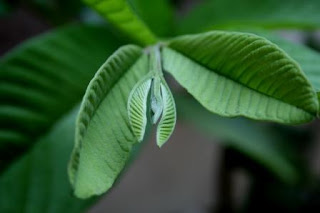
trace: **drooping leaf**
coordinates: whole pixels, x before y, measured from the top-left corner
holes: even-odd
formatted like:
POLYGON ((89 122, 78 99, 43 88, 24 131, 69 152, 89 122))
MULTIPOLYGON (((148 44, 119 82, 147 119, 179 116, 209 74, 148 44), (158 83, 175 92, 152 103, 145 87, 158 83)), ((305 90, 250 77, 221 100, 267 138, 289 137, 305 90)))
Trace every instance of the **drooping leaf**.
POLYGON ((145 79, 137 84, 132 90, 129 96, 128 101, 128 115, 131 127, 138 141, 140 142, 143 140, 147 124, 148 95, 151 87, 152 80, 150 78, 146 80, 145 79))
POLYGON ((174 100, 170 90, 165 82, 161 82, 161 91, 163 102, 162 118, 161 119, 158 125, 156 139, 157 137, 157 144, 160 148, 164 145, 171 135, 174 129, 176 122, 176 109, 174 100))
POLYGON ((75 145, 71 159, 69 163, 69 177, 75 191, 75 195, 80 198, 85 198, 103 193, 110 189, 115 180, 123 169, 130 155, 133 145, 138 142, 131 129, 126 108, 128 99, 130 92, 137 83, 148 71, 148 58, 146 54, 143 54, 142 49, 133 45, 129 45, 121 48, 112 55, 100 68, 90 83, 88 87, 81 106, 76 125, 76 134, 75 145))
POLYGON ((151 44, 156 42, 156 37, 148 28, 140 18, 135 14, 133 10, 127 2, 127 0, 83 0, 86 4, 98 12, 118 29, 125 34, 140 44, 145 45, 151 44))
POLYGON ((295 183, 299 178, 299 174, 295 165, 288 157, 288 153, 293 150, 288 149, 284 149, 280 146, 284 141, 288 143, 293 141, 288 141, 279 133, 264 124, 246 119, 242 118, 227 118, 212 114, 191 98, 176 95, 175 98, 179 112, 179 119, 188 122, 204 133, 208 136, 221 139, 217 141, 223 144, 222 145, 233 148, 248 156, 266 168, 286 183, 295 183))
POLYGON ((16 48, 0 59, 0 95, 1 99, 0 110, 0 162, 5 160, 7 157, 14 158, 19 153, 13 151, 17 148, 24 148, 34 143, 37 137, 44 134, 61 116, 81 100, 88 83, 103 60, 121 44, 115 37, 111 36, 107 29, 98 26, 76 25, 74 26, 68 26, 42 35, 24 43, 16 48))
POLYGON ((273 28, 310 28, 315 29, 320 27, 320 2, 317 0, 302 1, 304 0, 285 0, 280 2, 276 0, 265 0, 261 1, 251 0, 207 0, 197 6, 184 17, 183 17, 178 25, 178 33, 190 33, 201 32, 212 29, 220 29, 246 27, 273 28))
POLYGON ((76 198, 71 194, 71 188, 67 177, 66 168, 72 148, 74 139, 75 119, 78 108, 77 106, 71 113, 64 117, 55 124, 50 133, 43 135, 31 149, 15 162, 0 176, 0 212, 7 213, 48 213, 61 212, 76 213, 81 212, 93 204, 94 200, 89 200, 83 201, 76 198))
POLYGON ((161 36, 167 36, 171 34, 172 32, 173 18, 174 12, 169 0, 129 0, 134 10, 137 14, 150 28, 156 35, 161 36))
POLYGON ((214 31, 197 35, 182 36, 172 40, 168 43, 168 47, 164 48, 162 53, 163 59, 164 69, 172 74, 175 79, 184 87, 206 108, 210 111, 221 115, 230 117, 239 116, 244 116, 255 119, 272 121, 289 124, 298 124, 312 120, 317 114, 319 105, 315 91, 296 62, 292 59, 282 50, 264 38, 256 36, 252 34, 228 32, 214 31))

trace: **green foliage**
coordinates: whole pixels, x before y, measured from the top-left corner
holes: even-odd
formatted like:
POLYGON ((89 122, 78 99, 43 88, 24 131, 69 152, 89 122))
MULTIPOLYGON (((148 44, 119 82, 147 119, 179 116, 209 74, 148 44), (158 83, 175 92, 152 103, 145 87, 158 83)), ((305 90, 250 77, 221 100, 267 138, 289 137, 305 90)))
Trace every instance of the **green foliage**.
POLYGON ((320 91, 320 70, 319 72, 320 64, 320 54, 317 52, 303 45, 291 42, 276 35, 272 33, 264 31, 256 31, 255 33, 259 35, 263 36, 276 44, 282 49, 291 57, 297 62, 316 91, 319 97, 320 91))
POLYGON ((66 167, 74 141, 75 117, 79 107, 77 107, 70 113, 69 113, 56 123, 50 132, 38 139, 34 147, 18 160, 11 165, 0 177, 0 212, 7 213, 49 213, 64 212, 73 213, 82 212, 92 204, 95 200, 91 200, 82 201, 72 196, 71 191, 72 190, 67 178, 66 167))
POLYGON ((177 32, 184 33, 197 32, 212 29, 220 29, 246 27, 261 27, 270 29, 279 28, 310 28, 315 29, 320 27, 320 2, 317 0, 302 1, 304 0, 285 0, 280 2, 277 0, 265 0, 261 1, 251 0, 207 0, 197 6, 184 17, 180 21, 177 32))
MULTIPOLYGON (((120 42, 113 38, 107 30, 101 27, 73 26, 49 33, 24 44, 1 59, 0 64, 0 93, 2 98, 0 108, 0 144, 2 159, 12 147, 26 147, 35 144, 32 148, 6 170, 0 178, 0 212, 79 212, 94 200, 83 202, 71 197, 71 188, 66 181, 65 167, 75 127, 75 142, 68 169, 69 177, 76 197, 85 198, 104 193, 111 188, 129 161, 138 145, 145 137, 149 124, 159 122, 156 135, 157 144, 160 148, 171 136, 176 122, 176 105, 170 90, 163 76, 163 70, 167 71, 209 111, 227 117, 243 116, 253 119, 270 121, 288 124, 300 124, 313 120, 318 115, 319 103, 317 95, 320 91, 318 68, 320 55, 306 48, 292 44, 262 31, 256 33, 273 41, 277 46, 264 38, 248 33, 214 31, 196 35, 181 36, 144 49, 134 45, 123 46, 114 53, 100 68, 94 76, 99 64, 119 46, 120 42), (89 81, 93 76, 84 96, 74 128, 74 112, 58 121, 79 102, 89 81), (25 206, 14 206, 29 199, 25 206)), ((208 2, 191 12, 178 28, 179 32, 200 31, 212 28, 238 28, 244 26, 257 26, 267 28, 290 27, 319 27, 319 14, 313 12, 320 9, 320 4, 314 0, 309 4, 296 0, 286 4, 273 0, 258 2, 252 0, 232 1, 232 8, 229 1, 218 0, 208 2)), ((295 182, 298 177, 296 169, 276 144, 285 139, 269 129, 247 120, 221 118, 206 111, 191 101, 178 98, 178 104, 184 118, 198 124, 204 131, 218 135, 230 146, 252 157, 286 182, 295 182)), ((159 36, 172 34, 173 12, 168 1, 128 0, 83 0, 87 4, 99 13, 116 28, 136 42, 144 46, 159 42, 153 31, 159 36)), ((44 1, 38 2, 45 5, 44 1)))
POLYGON ((86 86, 103 60, 119 46, 120 42, 110 35, 104 27, 96 27, 80 25, 78 26, 68 26, 55 31, 50 32, 26 42, 0 59, 0 92, 1 96, 0 117, 1 124, 0 139, 1 157, 4 161, 9 149, 26 147, 34 143, 36 138, 43 134, 66 112, 74 107, 75 103, 80 101, 84 93, 86 86))
POLYGON ((272 121, 290 124, 294 124, 306 122, 312 120, 318 112, 318 102, 316 94, 300 68, 287 54, 276 46, 265 39, 251 34, 227 32, 213 31, 208 33, 198 35, 184 36, 171 40, 168 44, 169 48, 165 48, 163 52, 163 58, 164 68, 204 106, 209 110, 220 115, 231 117, 240 115, 255 119, 272 121))
POLYGON ((172 7, 170 4, 170 0, 128 0, 129 3, 131 3, 132 7, 137 14, 157 36, 166 36, 171 34, 173 29, 173 20, 174 12, 172 7))
POLYGON ((299 178, 299 174, 293 162, 289 160, 288 153, 292 150, 288 149, 284 149, 279 146, 281 144, 286 140, 280 133, 262 123, 255 122, 248 119, 240 118, 229 119, 215 115, 206 110, 198 103, 190 98, 181 96, 176 96, 176 101, 179 112, 179 118, 193 125, 208 136, 215 138, 219 138, 219 142, 228 147, 231 147, 250 157, 261 164, 268 169, 283 181, 287 183, 295 183, 299 178))
POLYGON ((127 105, 129 119, 132 130, 138 141, 141 142, 143 139, 145 134, 145 130, 147 125, 147 114, 148 97, 151 86, 152 81, 149 77, 147 80, 143 79, 143 81, 137 83, 130 94, 128 100, 128 107, 127 105))
POLYGON ((176 122, 176 109, 174 100, 170 90, 166 82, 162 82, 160 86, 161 87, 162 101, 163 105, 162 110, 162 117, 157 128, 157 134, 156 136, 157 144, 159 147, 163 146, 166 141, 168 140, 172 133, 174 129, 176 122))
POLYGON ((157 40, 153 34, 135 13, 126 0, 83 0, 86 4, 94 9, 98 12, 118 29, 134 40, 140 44, 145 45, 154 43, 157 40))
POLYGON ((86 198, 93 195, 99 195, 111 188, 115 180, 123 169, 131 154, 133 145, 138 142, 130 127, 126 107, 129 94, 136 83, 147 73, 148 67, 147 55, 143 54, 140 48, 132 45, 128 45, 121 48, 117 51, 102 65, 89 85, 83 100, 77 120, 75 146, 69 166, 69 176, 75 190, 75 195, 81 198, 86 198))

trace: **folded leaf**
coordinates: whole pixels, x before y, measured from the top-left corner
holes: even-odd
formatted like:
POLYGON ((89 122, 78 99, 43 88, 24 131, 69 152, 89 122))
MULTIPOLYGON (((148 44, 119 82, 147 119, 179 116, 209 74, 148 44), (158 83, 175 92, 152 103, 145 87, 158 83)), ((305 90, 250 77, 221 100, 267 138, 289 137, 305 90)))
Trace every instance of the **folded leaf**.
POLYGON ((171 40, 163 51, 163 59, 164 69, 172 74, 176 80, 192 94, 204 107, 213 112, 221 115, 230 117, 237 116, 244 116, 255 119, 272 121, 289 124, 297 124, 306 122, 312 120, 317 114, 319 105, 315 91, 296 62, 292 59, 282 50, 264 38, 256 36, 252 34, 228 32, 214 31, 198 35, 182 36, 171 40))
POLYGON ((34 143, 39 136, 45 134, 48 129, 66 112, 75 106, 81 99, 88 83, 105 58, 115 50, 121 43, 111 35, 106 28, 97 26, 76 25, 74 26, 67 26, 60 29, 54 30, 24 43, 16 48, 0 59, 0 94, 1 98, 0 111, 0 162, 5 161, 8 157, 13 158, 20 153, 13 150, 24 148, 34 143))
POLYGON ((133 45, 128 45, 121 48, 112 55, 100 68, 90 83, 88 87, 81 106, 76 125, 76 132, 75 145, 71 159, 69 163, 69 177, 75 191, 75 195, 80 198, 85 198, 103 193, 110 189, 116 179, 124 167, 129 158, 134 144, 138 143, 136 138, 130 127, 127 111, 127 103, 130 92, 140 79, 148 73, 148 58, 146 54, 143 54, 142 49, 133 45))
POLYGON ((110 22, 118 29, 134 40, 143 45, 151 44, 156 42, 156 38, 154 35, 143 22, 133 11, 133 10, 127 2, 126 0, 83 0, 87 5, 91 7, 99 13, 110 22))
POLYGON ((130 123, 131 126, 133 131, 139 142, 143 140, 147 123, 147 118, 148 100, 148 96, 150 89, 152 80, 150 78, 146 80, 145 79, 137 84, 132 90, 129 96, 128 101, 128 115, 130 123))
POLYGON ((157 145, 160 147, 164 145, 171 135, 174 129, 176 122, 176 109, 174 100, 170 90, 166 83, 167 82, 162 82, 161 85, 161 91, 163 102, 162 100, 163 104, 162 116, 157 128, 157 136, 156 134, 157 141, 157 145))
POLYGON ((310 0, 306 1, 300 0, 284 0, 280 2, 277 0, 265 0, 261 1, 251 0, 206 0, 195 7, 184 17, 181 20, 178 26, 178 33, 193 33, 211 29, 226 29, 243 27, 276 28, 280 29, 287 28, 308 28, 316 29, 320 27, 320 1, 316 0, 310 0))

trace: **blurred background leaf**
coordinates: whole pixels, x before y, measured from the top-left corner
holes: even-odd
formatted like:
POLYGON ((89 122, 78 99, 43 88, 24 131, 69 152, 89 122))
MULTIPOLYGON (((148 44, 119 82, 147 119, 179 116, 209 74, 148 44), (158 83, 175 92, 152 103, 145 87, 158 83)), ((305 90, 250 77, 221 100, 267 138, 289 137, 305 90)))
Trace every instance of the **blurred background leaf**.
POLYGON ((65 27, 35 38, 22 44, 0 59, 0 80, 1 84, 0 89, 1 98, 0 113, 1 128, 0 135, 0 146, 1 150, 0 167, 4 167, 6 161, 9 161, 17 156, 33 143, 37 138, 48 131, 55 122, 59 118, 81 100, 88 83, 101 64, 120 44, 118 40, 109 34, 107 29, 103 27, 96 27, 79 25, 65 27))
POLYGON ((161 36, 167 36, 172 34, 173 27, 174 9, 172 5, 170 0, 151 0, 153 1, 147 0, 128 0, 132 7, 136 12, 139 17, 145 22, 156 35, 161 36))
POLYGON ((74 142, 74 136, 75 118, 79 108, 77 107, 62 118, 54 125, 49 133, 39 137, 36 144, 28 152, 15 162, 0 176, 0 212, 13 213, 31 213, 68 212, 72 213, 81 212, 95 202, 95 199, 85 200, 80 200, 72 196, 72 190, 67 177, 67 165, 74 142))
POLYGON ((83 0, 88 6, 98 13, 114 27, 118 34, 122 34, 126 36, 131 39, 133 43, 137 43, 143 46, 149 45, 155 43, 157 40, 156 36, 142 20, 135 12, 126 0, 103 0, 99 1, 91 0, 83 0))
POLYGON ((177 31, 179 34, 186 33, 192 33, 205 31, 211 29, 223 29, 245 27, 254 27, 272 29, 294 28, 313 29, 320 27, 320 1, 316 0, 311 0, 307 1, 301 0, 285 0, 280 2, 276 0, 265 0, 261 1, 251 0, 204 0, 189 11, 179 22, 177 31))

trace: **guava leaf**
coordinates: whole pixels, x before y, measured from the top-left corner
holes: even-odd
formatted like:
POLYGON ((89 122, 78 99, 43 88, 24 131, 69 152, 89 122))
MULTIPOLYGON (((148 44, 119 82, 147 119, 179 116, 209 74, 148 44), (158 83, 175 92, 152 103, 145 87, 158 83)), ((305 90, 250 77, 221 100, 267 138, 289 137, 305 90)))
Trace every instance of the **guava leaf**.
POLYGON ((73 108, 81 99, 88 83, 105 58, 113 52, 121 43, 114 37, 109 32, 106 28, 98 26, 78 25, 70 25, 36 37, 18 46, 0 59, 0 94, 1 98, 0 111, 0 163, 2 167, 10 157, 12 160, 24 150, 35 142, 38 137, 46 133, 57 120, 66 112, 73 108))
POLYGON ((316 93, 298 64, 282 50, 272 43, 261 37, 252 34, 244 33, 214 31, 202 34, 182 36, 169 41, 166 47, 162 50, 164 69, 173 75, 174 78, 206 108, 210 111, 226 117, 243 116, 254 119, 271 121, 288 124, 298 124, 310 121, 317 115, 319 105, 316 93))
POLYGON ((319 98, 320 96, 320 53, 317 52, 301 44, 298 44, 287 40, 273 33, 259 30, 261 31, 255 31, 255 33, 264 37, 265 37, 277 45, 282 49, 291 57, 296 61, 297 61, 299 65, 303 71, 317 93, 319 98))
POLYGON ((153 33, 149 29, 145 24, 134 12, 126 0, 83 0, 86 4, 92 8, 105 18, 124 34, 131 38, 135 41, 142 45, 146 45, 150 44, 155 43, 157 39, 153 33))
POLYGON ((131 154, 133 145, 138 142, 131 128, 127 112, 127 103, 130 92, 140 79, 148 73, 148 58, 139 47, 132 45, 128 45, 122 47, 113 54, 100 68, 90 83, 83 99, 77 120, 76 127, 76 132, 75 145, 69 165, 69 177, 74 189, 75 195, 80 198, 87 198, 94 195, 99 195, 110 189, 118 176, 123 169, 131 154))
POLYGON ((201 32, 213 29, 226 29, 244 27, 255 27, 269 29, 299 28, 308 29, 316 29, 320 27, 320 1, 316 0, 310 0, 306 1, 300 0, 285 0, 280 3, 276 0, 265 0, 261 1, 251 0, 206 0, 193 8, 186 16, 182 17, 177 27, 177 30, 180 34, 185 33, 190 33, 201 32))
POLYGON ((49 133, 42 135, 37 141, 33 147, 16 161, 6 170, 0 175, 0 212, 13 213, 39 213, 62 212, 76 213, 84 211, 97 200, 91 199, 83 201, 74 197, 71 192, 71 187, 67 177, 66 169, 74 141, 75 119, 79 107, 77 107, 71 111, 67 113, 55 123, 52 129, 49 133))
POLYGON ((166 83, 167 82, 162 82, 160 86, 161 90, 163 107, 162 108, 162 116, 157 128, 157 132, 156 136, 157 144, 160 148, 164 145, 171 135, 174 129, 176 122, 176 109, 174 99, 169 88, 166 83))
POLYGON ((128 105, 127 107, 129 120, 133 131, 139 142, 141 142, 142 141, 144 137, 147 124, 148 116, 147 118, 148 100, 148 95, 150 91, 152 80, 152 79, 148 78, 150 79, 144 79, 136 85, 135 86, 132 90, 129 96, 128 101, 128 105))
POLYGON ((173 6, 169 3, 172 1, 168 0, 151 0, 153 1, 147 0, 128 0, 131 4, 133 8, 136 13, 149 27, 156 35, 161 36, 167 36, 171 34, 173 29, 173 23, 174 13, 173 6))

